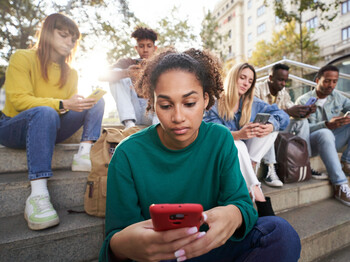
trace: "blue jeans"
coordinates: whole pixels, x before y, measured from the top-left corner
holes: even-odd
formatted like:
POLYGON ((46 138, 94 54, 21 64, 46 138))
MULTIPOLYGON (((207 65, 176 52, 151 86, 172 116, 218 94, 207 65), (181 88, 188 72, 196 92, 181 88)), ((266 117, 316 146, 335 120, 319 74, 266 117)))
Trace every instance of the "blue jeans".
MULTIPOLYGON (((223 245, 199 257, 193 258, 185 261, 198 262, 212 261, 219 262, 239 262, 243 261, 248 262, 265 262, 296 262, 300 258, 301 246, 300 239, 297 233, 291 225, 287 221, 280 217, 274 216, 260 217, 251 231, 242 241, 234 242, 229 240, 223 245)), ((177 260, 169 260, 173 262, 177 260)))
POLYGON ((319 129, 315 131, 310 134, 310 140, 312 151, 312 156, 320 155, 322 160, 325 165, 332 184, 337 185, 347 183, 347 180, 340 163, 337 152, 346 145, 346 148, 342 155, 341 160, 348 162, 350 162, 350 148, 349 144, 350 140, 350 124, 332 130, 325 128, 319 129))
POLYGON ((95 141, 100 137, 101 126, 104 110, 104 100, 101 98, 93 108, 81 112, 69 111, 63 115, 59 115, 53 108, 45 106, 35 107, 24 111, 12 118, 2 115, 0 119, 0 144, 10 148, 25 149, 26 147, 28 171, 30 180, 41 178, 47 178, 52 176, 51 163, 55 144, 63 141, 71 136, 83 125, 83 132, 81 141, 95 141))

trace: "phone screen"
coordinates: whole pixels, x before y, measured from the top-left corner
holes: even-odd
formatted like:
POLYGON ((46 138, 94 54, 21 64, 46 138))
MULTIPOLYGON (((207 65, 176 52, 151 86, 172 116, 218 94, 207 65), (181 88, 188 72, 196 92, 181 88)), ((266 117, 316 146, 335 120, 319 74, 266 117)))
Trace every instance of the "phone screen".
POLYGON ((258 113, 255 118, 254 121, 254 123, 258 123, 265 124, 267 123, 270 117, 270 114, 266 113, 258 113))

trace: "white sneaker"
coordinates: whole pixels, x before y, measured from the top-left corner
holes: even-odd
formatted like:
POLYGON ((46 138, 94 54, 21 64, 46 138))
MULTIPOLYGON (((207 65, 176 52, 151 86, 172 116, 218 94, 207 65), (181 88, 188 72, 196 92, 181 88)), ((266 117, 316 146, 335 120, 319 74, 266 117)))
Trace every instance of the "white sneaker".
POLYGON ((125 129, 131 128, 129 127, 134 127, 135 126, 135 122, 132 120, 126 120, 124 121, 125 129))
POLYGON ((268 171, 266 177, 264 179, 265 183, 270 186, 275 187, 282 187, 283 185, 282 181, 281 181, 277 175, 276 171, 275 170, 274 164, 269 164, 268 167, 268 171))
POLYGON ((72 171, 83 171, 90 172, 91 170, 91 165, 90 154, 83 154, 81 155, 75 154, 73 158, 72 167, 72 171))
POLYGON ((28 223, 28 227, 33 230, 39 230, 54 226, 59 224, 59 218, 57 213, 51 204, 49 195, 40 195, 36 196, 29 196, 26 202, 25 210, 24 212, 24 216, 28 223))
POLYGON ((312 176, 314 179, 321 180, 327 180, 329 178, 327 174, 323 172, 319 172, 313 169, 311 169, 312 176))

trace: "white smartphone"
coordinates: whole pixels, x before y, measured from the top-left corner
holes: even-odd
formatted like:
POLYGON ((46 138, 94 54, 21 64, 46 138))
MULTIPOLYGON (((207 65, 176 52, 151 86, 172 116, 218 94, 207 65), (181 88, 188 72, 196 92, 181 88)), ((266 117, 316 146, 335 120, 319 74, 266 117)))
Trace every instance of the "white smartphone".
POLYGON ((350 111, 347 111, 344 115, 344 117, 347 117, 349 115, 350 111))

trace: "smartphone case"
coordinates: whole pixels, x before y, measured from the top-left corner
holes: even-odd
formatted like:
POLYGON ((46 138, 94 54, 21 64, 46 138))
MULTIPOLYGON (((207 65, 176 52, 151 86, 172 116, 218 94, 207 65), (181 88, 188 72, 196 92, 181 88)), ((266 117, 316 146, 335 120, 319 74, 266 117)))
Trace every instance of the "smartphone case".
POLYGON ((98 88, 95 90, 94 90, 92 94, 91 94, 86 98, 92 98, 96 100, 96 101, 100 100, 103 96, 103 95, 107 93, 105 90, 98 88))
POLYGON ((188 203, 184 204, 154 204, 149 207, 149 209, 155 231, 163 231, 167 230, 180 228, 185 227, 191 227, 195 226, 199 229, 200 225, 200 221, 202 216, 203 208, 201 204, 193 204, 188 203))

